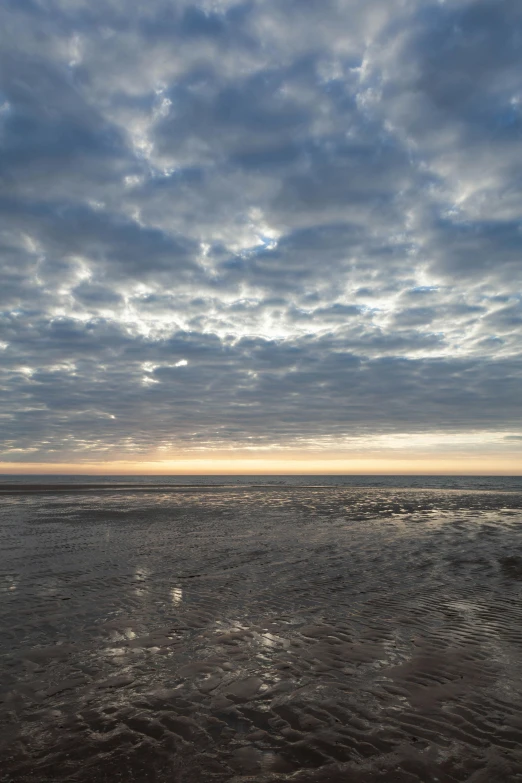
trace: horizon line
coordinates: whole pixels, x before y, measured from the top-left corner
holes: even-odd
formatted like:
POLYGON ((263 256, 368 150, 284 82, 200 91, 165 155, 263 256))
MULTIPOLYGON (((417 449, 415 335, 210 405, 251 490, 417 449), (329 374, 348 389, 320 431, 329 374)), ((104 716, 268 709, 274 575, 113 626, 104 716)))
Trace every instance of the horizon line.
POLYGON ((43 472, 32 471, 28 472, 0 472, 0 477, 10 477, 17 476, 21 477, 42 476, 51 477, 56 476, 115 477, 156 477, 160 478, 179 477, 246 477, 304 477, 308 476, 315 477, 401 477, 424 477, 435 476, 444 477, 507 478, 522 478, 522 473, 503 473, 449 472, 434 471, 428 472, 348 472, 291 472, 287 473, 279 472, 272 473, 268 472, 238 472, 234 473, 208 472, 165 472, 161 473, 147 472, 75 472, 71 471, 53 472, 43 472))

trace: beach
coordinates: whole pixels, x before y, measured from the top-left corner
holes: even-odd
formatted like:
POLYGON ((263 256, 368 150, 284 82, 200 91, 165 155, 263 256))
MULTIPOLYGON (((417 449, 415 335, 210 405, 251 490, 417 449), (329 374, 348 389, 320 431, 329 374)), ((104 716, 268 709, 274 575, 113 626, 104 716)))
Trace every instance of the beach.
POLYGON ((5 481, 0 492, 0 781, 16 783, 107 783, 114 781, 179 782, 411 783, 503 783, 522 780, 522 492, 505 490, 379 487, 299 484, 170 486, 64 483, 33 481, 29 487, 5 481))

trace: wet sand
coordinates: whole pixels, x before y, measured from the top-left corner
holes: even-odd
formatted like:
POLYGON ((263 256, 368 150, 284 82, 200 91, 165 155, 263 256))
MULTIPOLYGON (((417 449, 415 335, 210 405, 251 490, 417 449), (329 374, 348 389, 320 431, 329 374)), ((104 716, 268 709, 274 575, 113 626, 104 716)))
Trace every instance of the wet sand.
POLYGON ((89 492, 6 492, 0 502, 0 781, 18 783, 145 781, 177 783, 296 781, 300 783, 450 783, 508 783, 522 779, 522 495, 515 493, 295 487, 192 488, 140 491, 90 486, 89 492))

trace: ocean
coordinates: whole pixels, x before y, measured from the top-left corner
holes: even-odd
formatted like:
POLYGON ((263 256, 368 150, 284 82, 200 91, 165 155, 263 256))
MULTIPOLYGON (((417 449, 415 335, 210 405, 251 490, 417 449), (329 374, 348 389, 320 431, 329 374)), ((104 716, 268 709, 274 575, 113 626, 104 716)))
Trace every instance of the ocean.
POLYGON ((360 476, 164 477, 2 476, 0 484, 0 781, 18 783, 149 781, 156 783, 276 783, 411 783, 428 782, 508 783, 522 780, 522 477, 360 476))

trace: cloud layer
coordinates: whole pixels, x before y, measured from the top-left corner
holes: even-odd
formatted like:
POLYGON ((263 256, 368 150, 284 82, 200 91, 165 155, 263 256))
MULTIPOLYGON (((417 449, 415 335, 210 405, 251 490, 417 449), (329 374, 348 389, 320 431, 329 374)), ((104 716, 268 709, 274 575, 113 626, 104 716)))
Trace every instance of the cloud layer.
POLYGON ((522 121, 522 8, 518 0, 249 0, 178 1, 6 0, 0 10, 0 234, 2 277, 0 292, 0 458, 15 461, 78 460, 234 448, 347 448, 353 443, 405 433, 457 434, 482 433, 510 450, 520 449, 522 382, 522 159, 520 152, 522 121))

